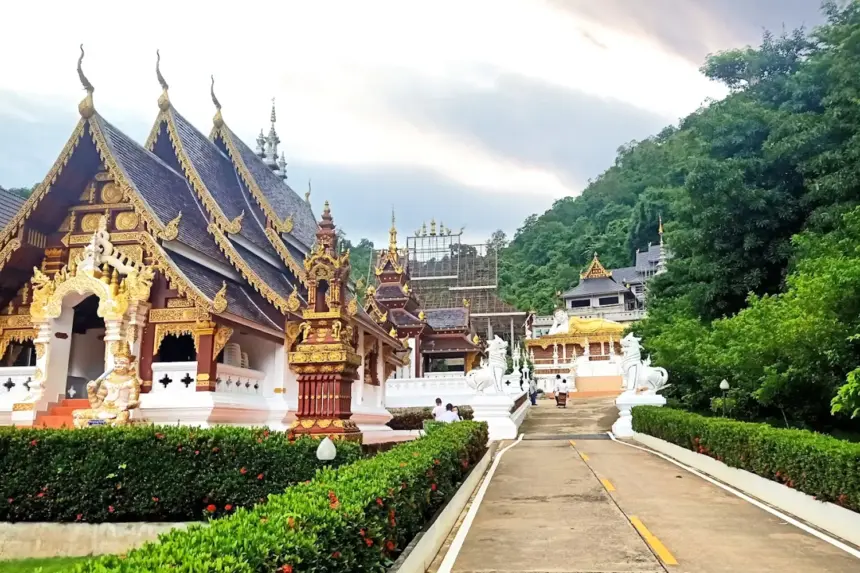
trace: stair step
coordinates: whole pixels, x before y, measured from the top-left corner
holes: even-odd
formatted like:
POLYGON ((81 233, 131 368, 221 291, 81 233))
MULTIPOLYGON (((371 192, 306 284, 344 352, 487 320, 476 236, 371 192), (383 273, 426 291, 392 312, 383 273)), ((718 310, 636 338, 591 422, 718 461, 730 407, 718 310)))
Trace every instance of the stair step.
POLYGON ((56 406, 49 408, 47 414, 53 416, 71 416, 74 411, 88 408, 88 404, 85 404, 81 406, 65 406, 67 405, 56 406))
POLYGON ((86 398, 82 399, 75 399, 65 398, 60 402, 59 407, 72 407, 78 409, 85 408, 89 408, 89 403, 86 398))
POLYGON ((41 415, 36 418, 34 424, 36 427, 53 428, 60 428, 64 427, 69 428, 73 428, 73 418, 70 416, 41 415))

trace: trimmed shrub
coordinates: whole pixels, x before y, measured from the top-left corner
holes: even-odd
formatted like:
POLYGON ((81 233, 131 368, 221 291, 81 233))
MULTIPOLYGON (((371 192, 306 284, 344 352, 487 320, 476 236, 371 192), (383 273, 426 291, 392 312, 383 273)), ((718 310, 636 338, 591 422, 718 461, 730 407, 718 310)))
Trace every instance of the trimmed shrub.
MULTIPOLYGON (((389 410, 393 417, 386 425, 395 430, 420 430, 424 428, 424 421, 433 420, 432 413, 432 408, 420 408, 393 408, 389 410)), ((473 420, 473 411, 471 407, 467 406, 458 406, 459 414, 462 420, 473 420)))
POLYGON ((730 466, 748 471, 811 495, 820 500, 832 502, 855 511, 860 511, 860 444, 845 441, 805 430, 782 429, 763 424, 750 423, 721 418, 713 418, 669 408, 638 406, 632 409, 634 430, 714 458, 730 466))
MULTIPOLYGON (((160 426, 138 426, 122 428, 99 427, 77 430, 0 428, 0 501, 0 521, 80 521, 85 522, 176 521, 199 520, 208 515, 220 515, 265 500, 269 494, 282 492, 290 485, 313 478, 317 469, 326 465, 316 459, 317 441, 306 438, 294 441, 285 433, 266 430, 225 427, 206 429, 160 426)), ((347 443, 339 446, 335 466, 354 461, 362 456, 358 444, 347 443)))
POLYGON ((236 511, 234 515, 211 521, 207 527, 195 526, 183 531, 172 531, 161 536, 158 542, 148 544, 123 556, 104 556, 76 566, 77 573, 135 572, 236 573, 268 572, 297 573, 305 571, 384 571, 441 506, 452 496, 470 468, 486 450, 487 428, 484 423, 460 422, 450 424, 418 440, 400 445, 380 455, 334 469, 322 469, 312 481, 288 488, 283 494, 270 496, 267 504, 236 511))

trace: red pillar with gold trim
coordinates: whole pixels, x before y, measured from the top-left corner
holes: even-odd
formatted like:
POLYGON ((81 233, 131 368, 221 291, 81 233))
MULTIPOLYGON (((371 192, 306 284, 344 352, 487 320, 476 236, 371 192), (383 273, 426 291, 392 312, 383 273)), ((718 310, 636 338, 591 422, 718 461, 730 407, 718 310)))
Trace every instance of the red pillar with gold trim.
MULTIPOLYGON (((315 245, 310 255, 305 261, 308 279, 308 305, 302 312, 303 321, 300 326, 300 341, 289 355, 290 366, 298 375, 298 407, 293 428, 294 433, 321 437, 330 436, 336 439, 348 439, 361 440, 361 434, 351 418, 351 391, 361 359, 354 348, 352 318, 358 311, 356 299, 346 300, 346 285, 350 274, 349 253, 338 253, 337 238, 328 203, 326 202, 315 245)), ((291 311, 296 312, 299 306, 298 296, 292 295, 290 301, 291 311)))
POLYGON ((214 345, 215 323, 207 321, 205 322, 200 322, 195 325, 195 337, 197 341, 197 365, 196 390, 204 392, 214 392, 216 383, 216 367, 214 351, 214 345))
POLYGON ((139 370, 139 375, 142 381, 141 393, 147 393, 151 391, 152 385, 152 365, 154 357, 154 337, 155 325, 147 322, 143 330, 140 348, 140 357, 138 358, 139 370))

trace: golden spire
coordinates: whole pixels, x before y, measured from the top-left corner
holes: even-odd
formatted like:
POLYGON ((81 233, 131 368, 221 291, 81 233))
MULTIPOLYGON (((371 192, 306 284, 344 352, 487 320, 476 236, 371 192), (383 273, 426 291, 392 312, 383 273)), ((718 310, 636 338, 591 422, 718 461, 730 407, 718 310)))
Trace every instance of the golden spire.
POLYGON ((395 224, 395 214, 394 209, 392 209, 391 222, 391 227, 389 232, 390 236, 389 247, 389 251, 396 254, 397 248, 397 232, 395 224))
POLYGON ((162 89, 162 93, 158 100, 159 109, 166 112, 170 105, 168 91, 169 87, 160 70, 160 51, 156 50, 157 55, 156 70, 157 79, 162 89))
POLYGON ((94 87, 87 78, 84 73, 81 65, 85 55, 83 44, 81 44, 80 49, 81 53, 77 65, 77 72, 82 85, 87 93, 84 99, 79 104, 79 112, 84 119, 89 119, 95 112, 93 97, 94 87))
POLYGON ((599 261, 597 252, 595 252, 592 260, 584 272, 580 274, 581 279, 606 278, 611 277, 611 273, 607 271, 599 261))
POLYGON ((323 213, 325 215, 330 215, 330 208, 329 201, 325 199, 323 213))
POLYGON ((220 128, 223 124, 223 119, 221 113, 221 105, 215 94, 214 89, 214 75, 211 75, 210 95, 213 103, 216 109, 216 113, 213 119, 215 126, 220 128))
POLYGON ((663 243, 663 233, 664 233, 662 220, 662 216, 660 213, 658 216, 658 232, 660 244, 661 246, 663 243))

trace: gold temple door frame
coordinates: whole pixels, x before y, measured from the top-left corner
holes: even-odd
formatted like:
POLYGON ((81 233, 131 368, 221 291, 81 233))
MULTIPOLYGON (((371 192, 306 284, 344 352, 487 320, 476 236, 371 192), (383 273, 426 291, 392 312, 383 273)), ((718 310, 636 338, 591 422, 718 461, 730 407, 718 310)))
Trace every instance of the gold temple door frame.
POLYGON ((111 255, 114 251, 106 232, 101 228, 94 236, 91 245, 80 260, 65 267, 50 278, 36 268, 32 280, 34 289, 30 312, 30 320, 36 332, 34 343, 37 358, 35 375, 26 398, 13 406, 13 422, 25 422, 35 419, 35 411, 46 408, 49 402, 64 394, 71 350, 74 306, 93 294, 99 298, 97 313, 105 322, 105 347, 104 372, 113 369, 115 343, 125 338, 134 353, 139 354, 141 337, 149 307, 148 301, 154 273, 153 269, 111 255))

